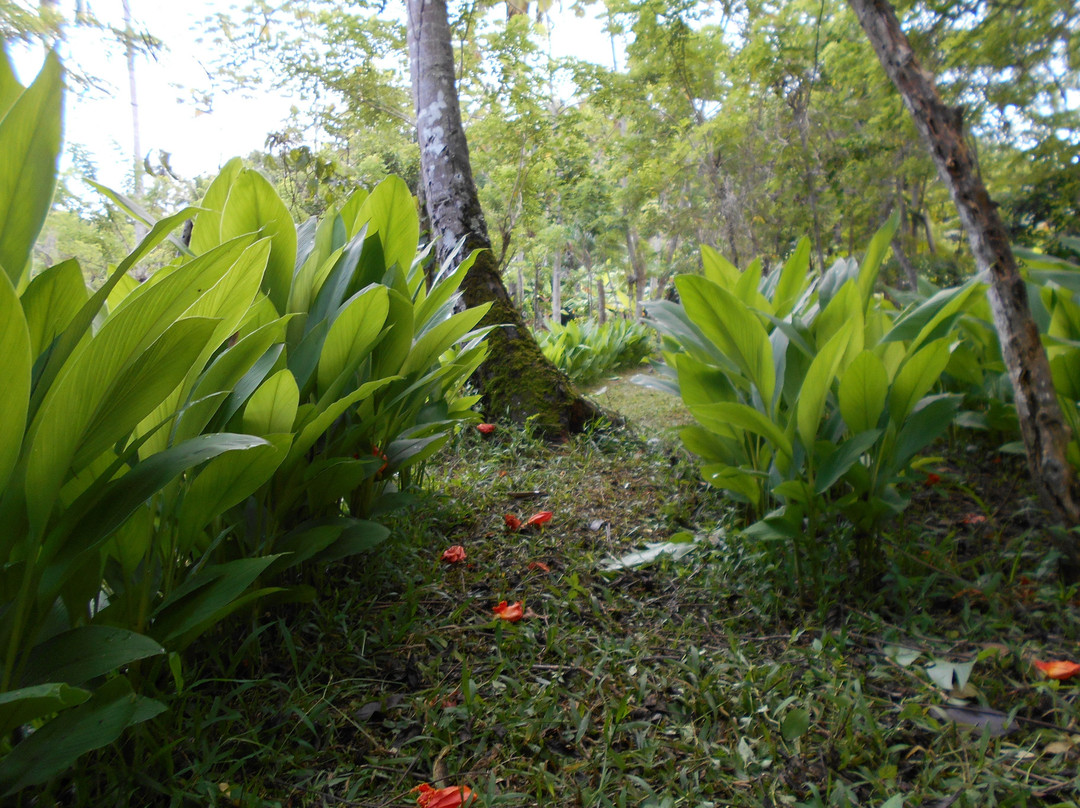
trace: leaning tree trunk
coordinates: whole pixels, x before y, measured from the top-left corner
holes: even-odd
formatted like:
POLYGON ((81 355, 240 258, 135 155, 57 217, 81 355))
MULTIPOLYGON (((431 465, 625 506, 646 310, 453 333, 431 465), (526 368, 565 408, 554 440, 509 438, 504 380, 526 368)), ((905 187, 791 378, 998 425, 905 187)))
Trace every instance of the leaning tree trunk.
POLYGON ((451 34, 448 22, 446 0, 409 0, 407 24, 411 73, 421 159, 421 181, 439 262, 444 261, 463 237, 465 242, 461 255, 482 250, 463 281, 463 302, 469 306, 492 303, 483 324, 498 324, 489 337, 490 356, 478 371, 476 379, 485 397, 485 410, 496 415, 508 410, 512 418, 522 421, 533 415, 538 428, 551 435, 580 431, 600 410, 577 393, 565 375, 545 358, 517 309, 513 306, 500 276, 473 178, 457 95, 451 34))
POLYGON ((1065 453, 1069 437, 1056 396, 1049 364, 1029 308, 1025 283, 1018 271, 1005 228, 976 170, 962 135, 962 110, 945 106, 937 91, 933 75, 920 66, 890 4, 884 0, 848 0, 869 38, 885 70, 898 89, 925 142, 957 208, 979 270, 988 272, 991 279, 989 298, 1006 365, 1014 390, 1016 405, 1032 477, 1045 504, 1059 521, 1067 525, 1080 524, 1080 492, 1065 453))

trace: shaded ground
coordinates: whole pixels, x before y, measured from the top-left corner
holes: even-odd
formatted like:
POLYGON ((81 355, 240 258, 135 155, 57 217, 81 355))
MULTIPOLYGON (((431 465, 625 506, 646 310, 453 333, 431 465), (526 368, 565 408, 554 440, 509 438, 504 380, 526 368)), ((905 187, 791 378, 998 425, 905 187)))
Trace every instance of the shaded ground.
POLYGON ((1079 749, 1074 686, 1046 680, 1031 665, 1032 658, 1075 658, 1078 629, 1075 588, 1061 585, 1040 513, 1030 504, 1020 463, 956 441, 931 468, 942 479, 933 486, 915 482, 915 501, 889 547, 888 572, 880 592, 854 596, 839 581, 836 599, 818 609, 800 609, 770 573, 764 549, 739 540, 731 511, 717 492, 706 487, 673 435, 689 418, 677 401, 619 380, 603 382, 596 399, 628 416, 630 431, 596 432, 552 448, 502 426, 489 440, 469 430, 429 473, 431 496, 395 523, 397 537, 376 556, 326 574, 317 604, 264 615, 258 633, 241 648, 220 636, 192 671, 179 707, 186 717, 171 734, 142 741, 159 751, 131 783, 118 760, 94 760, 117 773, 101 782, 96 804, 168 804, 153 788, 187 794, 190 804, 407 806, 418 783, 472 786, 485 806, 889 806, 1075 805, 1079 749), (684 557, 602 573, 604 561, 687 532, 698 539, 684 557), (518 534, 505 529, 504 513, 526 516, 546 509, 555 515, 543 528, 518 534), (492 605, 523 600, 528 615, 517 624, 494 620, 492 605), (468 555, 463 564, 441 564, 441 551, 459 543, 468 555))

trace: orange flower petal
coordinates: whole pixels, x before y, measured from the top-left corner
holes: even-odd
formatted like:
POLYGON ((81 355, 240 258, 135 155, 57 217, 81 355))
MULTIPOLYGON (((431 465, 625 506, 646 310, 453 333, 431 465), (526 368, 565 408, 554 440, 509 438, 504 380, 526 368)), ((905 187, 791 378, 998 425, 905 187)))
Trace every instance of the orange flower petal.
POLYGON ((512 604, 508 605, 507 601, 502 601, 496 606, 492 610, 499 619, 511 622, 516 622, 522 619, 524 615, 523 603, 519 601, 512 604))
POLYGON ((503 518, 506 525, 509 530, 515 531, 520 529, 522 525, 521 521, 515 514, 505 514, 503 518))
POLYGON ((446 549, 441 556, 441 560, 447 563, 457 563, 465 560, 466 556, 464 548, 460 545, 455 545, 446 549))
POLYGON ((931 487, 936 485, 941 482, 941 478, 938 474, 932 473, 928 473, 923 483, 924 487, 931 487))
POLYGON ((529 562, 527 566, 528 570, 538 570, 547 573, 551 571, 549 566, 542 562, 529 562))
POLYGON ((481 423, 476 426, 477 430, 482 434, 487 435, 492 434, 496 429, 496 425, 489 423, 481 423))
POLYGON ((1070 678, 1080 673, 1080 664, 1063 660, 1040 661, 1035 659, 1034 663, 1048 678, 1062 680, 1070 678))
POLYGON ((550 521, 553 516, 553 512, 549 511, 541 511, 529 517, 524 524, 527 526, 536 526, 544 524, 550 521))
POLYGON ((418 808, 458 808, 473 799, 473 792, 467 786, 454 786, 438 789, 432 788, 429 784, 425 783, 411 790, 419 792, 417 799, 418 808))

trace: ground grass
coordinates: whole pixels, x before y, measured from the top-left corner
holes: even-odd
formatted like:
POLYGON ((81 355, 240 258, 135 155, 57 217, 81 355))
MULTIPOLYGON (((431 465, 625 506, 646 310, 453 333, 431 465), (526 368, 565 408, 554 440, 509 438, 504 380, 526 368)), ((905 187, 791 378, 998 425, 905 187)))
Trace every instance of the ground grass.
POLYGON ((394 522, 395 536, 377 555, 325 572, 316 603, 268 609, 249 625, 204 643, 174 704, 174 719, 132 734, 123 746, 87 761, 60 802, 102 805, 413 806, 418 783, 471 786, 484 806, 902 806, 1076 805, 1080 751, 1075 685, 1045 679, 1030 665, 1033 658, 1075 658, 1079 629, 1075 588, 1061 583, 1041 513, 1031 504, 1020 463, 1005 456, 1000 463, 955 435, 934 487, 916 484, 915 502, 889 541, 888 573, 878 592, 854 593, 838 581, 833 597, 819 607, 800 606, 776 578, 766 549, 739 539, 735 514, 717 492, 704 486, 673 434, 689 418, 678 402, 618 380, 606 381, 596 398, 627 417, 628 429, 599 430, 553 447, 502 424, 489 439, 469 430, 428 473, 426 496, 394 522), (602 572, 602 563, 680 534, 698 539, 682 557, 602 572), (503 514, 527 515, 552 510, 551 522, 532 532, 507 532, 503 514), (515 624, 493 619, 492 605, 523 600, 528 616, 515 624), (468 555, 461 565, 440 563, 442 550, 459 543, 468 555))

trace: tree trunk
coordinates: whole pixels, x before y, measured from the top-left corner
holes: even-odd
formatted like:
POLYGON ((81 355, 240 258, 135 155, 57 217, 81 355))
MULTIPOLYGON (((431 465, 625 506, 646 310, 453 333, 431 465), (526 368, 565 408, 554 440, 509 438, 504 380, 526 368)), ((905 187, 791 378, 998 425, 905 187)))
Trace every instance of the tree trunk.
POLYGON ((606 302, 606 291, 604 279, 600 279, 597 283, 597 294, 598 320, 601 325, 605 324, 607 319, 606 302))
POLYGON ((483 324, 498 324, 488 338, 490 356, 476 373, 477 382, 484 395, 486 411, 494 415, 506 412, 520 422, 533 415, 538 428, 551 436, 581 431, 600 409, 580 396, 565 375, 544 357, 517 309, 512 304, 497 269, 473 178, 455 83, 453 50, 445 0, 409 0, 407 22, 411 73, 421 159, 421 178, 433 235, 436 239, 437 260, 441 263, 463 237, 465 241, 463 256, 475 249, 482 250, 461 285, 464 305, 492 304, 483 324))
MULTIPOLYGON (((136 87, 134 34, 129 0, 122 0, 123 17, 125 26, 124 38, 129 86, 129 92, 132 120, 132 141, 133 149, 132 158, 134 199, 141 204, 144 194, 142 155, 140 141, 139 108, 136 87)), ((141 221, 135 220, 135 244, 140 243, 147 233, 147 228, 141 221)))
MULTIPOLYGON (((891 6, 886 0, 848 0, 869 38, 885 70, 898 89, 923 138, 958 211, 979 270, 990 274, 989 298, 1006 365, 1014 389, 1016 405, 1032 477, 1043 500, 1056 519, 1067 525, 1080 524, 1080 492, 1065 454, 1069 438, 1053 386, 1049 364, 1029 308, 1026 287, 1018 271, 1006 231, 995 206, 979 178, 962 135, 962 112, 945 106, 937 91, 933 75, 920 66, 891 6)), ((1069 548, 1074 562, 1078 554, 1075 548, 1069 548)))
POLYGON ((551 302, 552 310, 552 320, 557 323, 562 323, 562 314, 561 273, 562 253, 561 248, 556 250, 552 267, 552 298, 551 302))

